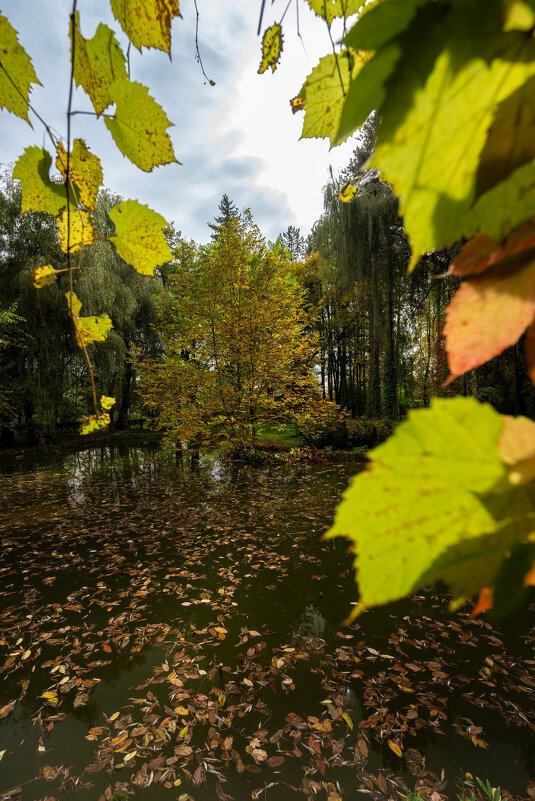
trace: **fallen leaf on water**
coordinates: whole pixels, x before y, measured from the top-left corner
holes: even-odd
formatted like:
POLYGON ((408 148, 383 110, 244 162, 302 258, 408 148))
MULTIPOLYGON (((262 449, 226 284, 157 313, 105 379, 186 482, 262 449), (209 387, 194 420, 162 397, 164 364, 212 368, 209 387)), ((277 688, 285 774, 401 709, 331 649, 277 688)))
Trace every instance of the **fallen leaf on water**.
POLYGON ((402 755, 402 750, 399 745, 392 741, 393 740, 388 740, 388 745, 393 752, 398 756, 401 757, 402 755))
POLYGON ((11 701, 0 709, 0 719, 6 717, 12 712, 15 705, 16 701, 11 701))

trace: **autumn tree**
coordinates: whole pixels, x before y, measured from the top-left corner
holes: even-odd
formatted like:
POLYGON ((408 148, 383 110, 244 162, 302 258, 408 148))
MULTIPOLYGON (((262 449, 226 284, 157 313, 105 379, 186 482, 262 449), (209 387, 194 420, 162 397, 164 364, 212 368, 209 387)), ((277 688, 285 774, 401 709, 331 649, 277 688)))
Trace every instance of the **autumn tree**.
POLYGON ((215 242, 206 247, 185 246, 184 242, 176 242, 173 249, 178 258, 169 291, 162 295, 159 332, 165 347, 160 359, 143 361, 143 396, 146 404, 157 416, 157 426, 165 430, 172 441, 187 441, 195 447, 226 441, 235 444, 254 442, 258 425, 270 421, 286 419, 315 385, 312 369, 315 353, 310 334, 305 333, 306 320, 303 309, 303 291, 296 278, 286 249, 279 244, 266 244, 248 211, 229 220, 222 228, 215 242))

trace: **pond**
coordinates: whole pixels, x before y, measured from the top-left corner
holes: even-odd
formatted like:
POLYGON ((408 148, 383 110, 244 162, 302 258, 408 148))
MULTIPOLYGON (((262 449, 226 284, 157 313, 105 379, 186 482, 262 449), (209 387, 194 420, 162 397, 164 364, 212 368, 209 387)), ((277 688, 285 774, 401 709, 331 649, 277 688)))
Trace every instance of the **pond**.
POLYGON ((56 457, 23 457, 0 462, 1 531, 0 576, 0 798, 27 801, 75 796, 79 801, 128 797, 143 799, 327 799, 392 798, 405 787, 421 789, 425 797, 452 798, 477 775, 519 797, 535 796, 534 608, 521 612, 499 629, 483 618, 469 619, 468 608, 449 614, 447 597, 431 591, 395 605, 367 612, 351 625, 344 624, 358 597, 346 543, 321 540, 337 502, 358 465, 326 463, 254 467, 203 457, 198 465, 177 465, 163 450, 104 447, 56 457))

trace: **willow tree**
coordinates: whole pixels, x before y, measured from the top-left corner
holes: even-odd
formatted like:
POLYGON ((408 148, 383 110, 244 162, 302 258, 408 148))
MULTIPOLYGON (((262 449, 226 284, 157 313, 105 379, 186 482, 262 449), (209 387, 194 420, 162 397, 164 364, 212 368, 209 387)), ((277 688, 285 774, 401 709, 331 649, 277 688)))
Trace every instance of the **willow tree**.
POLYGON ((267 244, 247 212, 225 224, 213 244, 195 249, 182 245, 168 291, 163 295, 159 331, 163 344, 161 358, 143 360, 143 396, 146 404, 157 416, 157 425, 168 432, 168 438, 175 442, 187 440, 195 448, 216 442, 249 443, 255 439, 257 425, 271 421, 283 420, 315 383, 313 372, 314 350, 310 335, 305 332, 306 322, 303 306, 303 291, 296 278, 286 250, 281 244, 267 244))
POLYGON ((324 191, 324 214, 315 232, 312 242, 326 259, 330 260, 348 291, 357 284, 360 294, 366 298, 367 312, 368 354, 366 398, 366 415, 377 418, 383 413, 388 417, 397 416, 397 368, 398 362, 395 337, 399 280, 405 269, 408 259, 408 252, 398 211, 398 200, 389 185, 381 181, 376 170, 366 170, 360 173, 357 194, 350 203, 340 204, 339 193, 345 181, 359 169, 359 149, 342 178, 332 180, 324 191))

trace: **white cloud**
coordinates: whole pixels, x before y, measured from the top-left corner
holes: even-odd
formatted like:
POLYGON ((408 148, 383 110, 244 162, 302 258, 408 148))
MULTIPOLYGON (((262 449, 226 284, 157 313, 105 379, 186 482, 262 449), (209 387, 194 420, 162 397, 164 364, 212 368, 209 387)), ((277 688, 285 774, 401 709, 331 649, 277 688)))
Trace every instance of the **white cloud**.
MULTIPOLYGON (((322 212, 322 185, 327 181, 329 163, 337 170, 347 162, 352 149, 351 142, 329 153, 327 141, 299 140, 302 118, 290 112, 289 99, 297 93, 305 77, 330 45, 324 25, 301 5, 301 32, 307 53, 297 37, 294 19, 285 19, 285 44, 280 66, 274 74, 257 75, 261 43, 256 34, 260 4, 230 0, 224 6, 216 0, 199 0, 200 20, 199 43, 206 72, 217 86, 207 86, 195 58, 195 15, 193 3, 181 3, 184 19, 173 21, 172 61, 163 53, 145 50, 142 56, 131 47, 131 76, 149 86, 150 92, 163 106, 174 125, 169 131, 181 166, 171 165, 146 174, 134 167, 117 151, 102 121, 86 115, 73 116, 73 136, 83 137, 103 162, 105 185, 118 194, 139 199, 172 220, 185 235, 205 242, 210 233, 206 223, 215 216, 220 198, 225 191, 239 208, 250 207, 256 221, 269 239, 292 223, 307 231, 322 212)), ((68 21, 71 4, 65 0, 48 0, 45 7, 41 0, 7 0, 2 9, 19 33, 21 42, 30 54, 43 87, 34 87, 31 100, 56 132, 65 137, 69 73, 68 21)), ((42 127, 35 121, 33 132, 23 121, 3 111, 0 162, 13 162, 28 144, 48 145, 42 127)), ((102 14, 102 21, 119 30, 106 3, 78 2, 83 35, 91 38, 102 14)), ((75 109, 91 110, 90 103, 81 90, 75 92, 75 109)), ((266 16, 264 27, 273 21, 266 16)))

